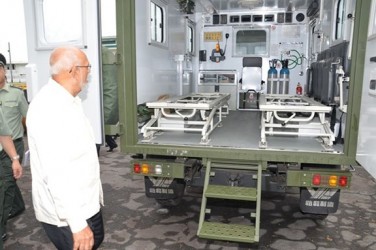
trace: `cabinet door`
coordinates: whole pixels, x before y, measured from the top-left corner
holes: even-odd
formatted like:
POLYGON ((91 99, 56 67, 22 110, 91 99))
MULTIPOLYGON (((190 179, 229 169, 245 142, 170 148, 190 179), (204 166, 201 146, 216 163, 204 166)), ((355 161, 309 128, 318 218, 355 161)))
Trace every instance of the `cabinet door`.
POLYGON ((373 0, 370 16, 369 34, 366 48, 365 65, 363 81, 359 127, 357 154, 357 161, 372 175, 376 178, 376 156, 375 152, 376 142, 376 88, 376 38, 376 1, 373 0))
POLYGON ((24 6, 27 36, 28 62, 26 74, 28 97, 29 101, 31 101, 40 88, 46 84, 50 75, 48 61, 51 53, 53 49, 59 46, 69 45, 78 47, 84 50, 87 55, 91 65, 90 81, 86 90, 80 93, 85 111, 94 129, 97 144, 102 144, 103 132, 103 121, 101 84, 100 41, 100 36, 98 24, 99 14, 98 10, 99 0, 88 1, 80 0, 24 0, 24 6))

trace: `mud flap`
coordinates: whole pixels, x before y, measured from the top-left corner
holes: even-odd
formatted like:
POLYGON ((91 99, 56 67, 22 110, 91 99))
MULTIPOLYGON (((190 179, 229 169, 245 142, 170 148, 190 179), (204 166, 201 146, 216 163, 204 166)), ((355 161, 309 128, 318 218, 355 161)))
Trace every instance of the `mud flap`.
POLYGON ((175 199, 180 197, 183 196, 185 188, 185 184, 184 180, 180 179, 176 179, 156 177, 151 177, 145 176, 145 190, 146 196, 150 198, 161 199, 175 199))
POLYGON ((325 214, 334 213, 337 211, 339 202, 340 193, 340 189, 317 188, 301 188, 300 193, 300 208, 303 213, 320 214, 325 214))

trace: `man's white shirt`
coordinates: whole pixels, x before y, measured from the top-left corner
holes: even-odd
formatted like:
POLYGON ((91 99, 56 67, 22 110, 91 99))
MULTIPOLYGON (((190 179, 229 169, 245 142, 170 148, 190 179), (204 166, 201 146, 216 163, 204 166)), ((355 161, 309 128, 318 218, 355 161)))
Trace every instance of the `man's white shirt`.
POLYGON ((80 231, 87 226, 86 220, 99 212, 101 203, 103 206, 103 193, 100 178, 100 167, 97 154, 94 135, 92 128, 82 109, 81 100, 78 96, 74 97, 58 83, 50 79, 47 85, 43 87, 30 104, 27 116, 28 142, 29 146, 32 178, 32 190, 33 204, 37 219, 42 222, 59 226, 65 226, 69 225, 73 233, 80 231))

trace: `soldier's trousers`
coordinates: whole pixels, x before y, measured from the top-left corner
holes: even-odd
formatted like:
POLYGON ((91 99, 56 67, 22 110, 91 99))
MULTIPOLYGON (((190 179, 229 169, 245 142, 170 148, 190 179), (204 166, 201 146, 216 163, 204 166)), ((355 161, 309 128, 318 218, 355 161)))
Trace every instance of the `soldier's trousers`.
MULTIPOLYGON (((3 181, 4 196, 3 203, 3 210, 2 223, 4 226, 4 231, 10 213, 14 213, 18 214, 22 212, 25 208, 25 206, 20 189, 19 188, 16 181, 13 176, 12 163, 11 159, 7 155, 3 150, 1 156, 2 167, 1 172, 1 177, 3 181)), ((20 162, 22 162, 22 158, 24 153, 24 144, 22 139, 14 140, 14 144, 18 154, 20 155, 20 162)))
MULTIPOLYGON (((3 234, 5 231, 3 223, 3 211, 4 197, 4 193, 3 182, 4 184, 3 175, 3 163, 1 159, 0 160, 0 236, 3 235, 3 234)), ((0 250, 3 250, 3 242, 1 238, 0 239, 0 250)), ((1 157, 2 151, 0 151, 0 159, 1 157)))

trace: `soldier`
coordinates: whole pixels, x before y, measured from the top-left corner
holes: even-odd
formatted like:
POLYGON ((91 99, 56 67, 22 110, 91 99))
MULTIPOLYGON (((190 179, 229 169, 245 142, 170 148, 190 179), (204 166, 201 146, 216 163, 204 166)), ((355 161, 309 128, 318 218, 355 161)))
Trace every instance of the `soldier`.
MULTIPOLYGON (((102 58, 103 88, 103 94, 104 116, 104 123, 107 125, 116 125, 119 121, 118 98, 117 78, 116 57, 109 49, 103 46, 102 49, 102 58)), ((105 139, 106 143, 109 148, 108 152, 112 152, 118 146, 116 142, 117 134, 106 134, 105 139)))
MULTIPOLYGON (((28 108, 28 104, 22 90, 7 83, 5 75, 6 71, 5 67, 6 63, 5 57, 0 53, 0 63, 2 66, 0 70, 0 103, 5 121, 12 132, 12 137, 17 153, 21 157, 20 160, 22 163, 22 157, 24 154, 24 144, 23 140, 24 130, 22 120, 25 119, 28 108)), ((5 194, 3 208, 3 217, 4 229, 9 217, 13 217, 23 212, 25 207, 21 192, 13 175, 11 165, 12 165, 11 160, 4 151, 0 155, 3 166, 2 170, 3 184, 5 194)), ((4 231, 1 239, 6 240, 6 231, 4 231)))
MULTIPOLYGON (((20 156, 18 155, 13 143, 11 135, 11 131, 5 122, 2 111, 0 107, 0 153, 3 153, 4 150, 12 161, 11 168, 13 171, 13 177, 18 180, 22 175, 22 167, 19 160, 20 156)), ((2 235, 4 231, 3 216, 3 203, 4 199, 3 178, 0 178, 0 222, 1 220, 0 228, 0 232, 2 235)), ((0 171, 4 168, 3 164, 4 162, 0 160, 0 171)), ((3 242, 4 241, 0 240, 0 250, 4 249, 3 248, 3 242)), ((1 62, 0 62, 0 72, 4 66, 1 62)))

